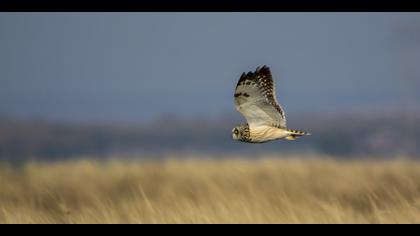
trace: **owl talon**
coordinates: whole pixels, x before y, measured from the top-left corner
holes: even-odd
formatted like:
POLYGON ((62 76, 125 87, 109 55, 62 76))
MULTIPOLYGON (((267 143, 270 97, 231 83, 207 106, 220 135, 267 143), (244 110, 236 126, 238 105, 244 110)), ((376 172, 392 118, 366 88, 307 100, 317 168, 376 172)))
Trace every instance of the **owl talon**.
POLYGON ((296 140, 296 137, 293 135, 289 136, 288 136, 284 139, 289 140, 296 140))

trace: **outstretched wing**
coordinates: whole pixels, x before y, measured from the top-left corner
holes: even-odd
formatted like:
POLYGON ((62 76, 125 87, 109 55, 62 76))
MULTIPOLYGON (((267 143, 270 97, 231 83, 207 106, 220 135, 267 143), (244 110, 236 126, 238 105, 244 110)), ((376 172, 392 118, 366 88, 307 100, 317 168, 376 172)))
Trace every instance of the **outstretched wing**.
POLYGON ((265 65, 261 68, 258 67, 254 72, 243 73, 238 82, 235 90, 234 99, 236 108, 246 119, 249 125, 252 126, 267 125, 282 128, 286 128, 286 120, 284 111, 277 101, 275 90, 275 85, 269 68, 265 65))

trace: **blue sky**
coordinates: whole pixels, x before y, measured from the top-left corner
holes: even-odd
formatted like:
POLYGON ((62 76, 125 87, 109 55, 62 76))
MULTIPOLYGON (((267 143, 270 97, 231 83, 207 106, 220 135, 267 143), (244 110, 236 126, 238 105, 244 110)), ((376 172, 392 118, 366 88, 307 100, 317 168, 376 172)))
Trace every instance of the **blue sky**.
POLYGON ((279 100, 287 111, 293 112, 308 111, 312 112, 357 110, 361 112, 372 110, 387 110, 407 105, 419 106, 419 70, 417 65, 420 60, 420 13, 415 13, 0 13, 0 115, 26 119, 35 117, 63 121, 106 121, 124 122, 149 121, 164 113, 174 113, 182 117, 195 116, 217 117, 224 113, 235 112, 232 97, 234 87, 241 73, 265 64, 271 67, 277 84, 279 100), (414 28, 414 33, 407 33, 403 29, 408 28, 414 28))

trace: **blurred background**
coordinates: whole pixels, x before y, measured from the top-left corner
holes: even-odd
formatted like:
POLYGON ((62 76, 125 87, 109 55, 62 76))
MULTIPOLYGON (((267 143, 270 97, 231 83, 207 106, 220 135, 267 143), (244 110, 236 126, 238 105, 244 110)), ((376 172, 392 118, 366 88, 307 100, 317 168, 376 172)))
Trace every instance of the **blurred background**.
POLYGON ((320 154, 343 158, 387 158, 397 156, 420 157, 420 13, 0 13, 0 160, 14 162, 29 160, 60 160, 80 157, 103 158, 113 157, 162 158, 170 154, 209 154, 216 159, 228 155, 253 156, 261 154, 320 154), (262 144, 247 144, 231 140, 231 128, 246 120, 234 109, 233 92, 240 75, 262 65, 269 65, 277 85, 277 95, 286 112, 289 128, 310 131, 313 135, 293 142, 279 141, 262 144))

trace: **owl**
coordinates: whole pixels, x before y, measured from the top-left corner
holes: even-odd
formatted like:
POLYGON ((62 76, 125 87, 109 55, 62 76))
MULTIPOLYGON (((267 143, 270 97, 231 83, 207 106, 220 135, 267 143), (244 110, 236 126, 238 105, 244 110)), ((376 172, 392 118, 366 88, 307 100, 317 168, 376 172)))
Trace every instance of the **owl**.
POLYGON ((235 127, 232 131, 232 136, 234 140, 251 143, 264 143, 270 141, 279 139, 294 140, 302 136, 311 135, 307 132, 290 129, 286 128, 286 119, 284 110, 279 104, 276 97, 275 85, 269 67, 265 66, 259 67, 253 72, 243 73, 237 83, 234 95, 234 101, 236 109, 245 117, 247 123, 235 127))

